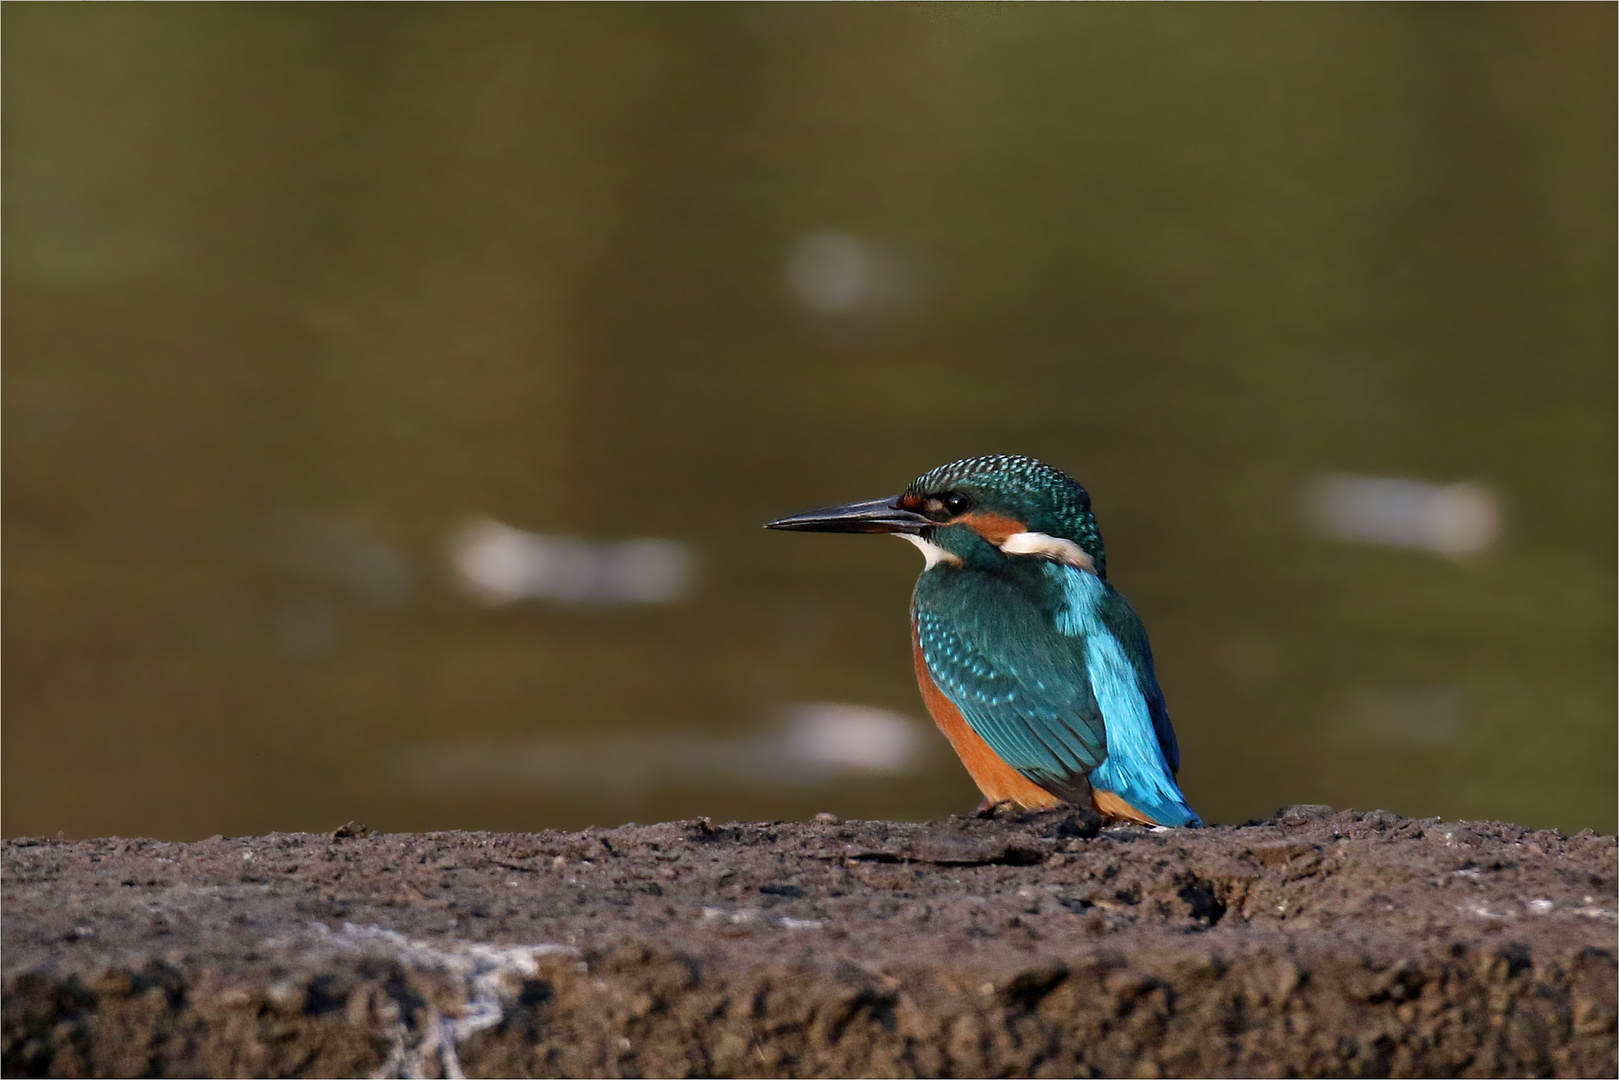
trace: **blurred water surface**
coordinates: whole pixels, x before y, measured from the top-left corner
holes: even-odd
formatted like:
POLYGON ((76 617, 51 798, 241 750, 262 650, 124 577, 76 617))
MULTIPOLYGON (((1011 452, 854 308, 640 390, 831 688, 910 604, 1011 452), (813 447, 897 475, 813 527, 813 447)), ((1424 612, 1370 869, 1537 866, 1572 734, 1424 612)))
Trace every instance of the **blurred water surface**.
POLYGON ((1207 819, 1232 822, 1297 801, 1615 829, 1614 21, 1612 5, 723 5, 10 5, 4 57, 4 832, 197 836, 299 829, 539 828, 671 817, 932 816, 971 808, 978 796, 926 723, 912 680, 905 612, 916 552, 888 539, 767 534, 762 520, 829 502, 889 494, 932 465, 978 452, 1029 452, 1070 470, 1093 491, 1116 582, 1144 614, 1184 751, 1183 787, 1207 819))

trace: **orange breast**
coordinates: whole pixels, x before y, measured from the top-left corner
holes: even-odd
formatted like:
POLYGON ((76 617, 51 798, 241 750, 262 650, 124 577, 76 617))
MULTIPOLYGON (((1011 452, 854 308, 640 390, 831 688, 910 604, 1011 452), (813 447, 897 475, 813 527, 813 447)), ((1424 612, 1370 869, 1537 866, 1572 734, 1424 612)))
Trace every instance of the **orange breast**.
POLYGON ((1023 776, 1001 759, 985 741, 971 729, 958 710, 938 688, 927 669, 916 633, 913 626, 913 657, 918 682, 924 702, 936 724, 949 741, 978 788, 991 803, 1010 801, 1027 808, 1038 809, 1055 806, 1062 802, 1059 798, 1023 776))

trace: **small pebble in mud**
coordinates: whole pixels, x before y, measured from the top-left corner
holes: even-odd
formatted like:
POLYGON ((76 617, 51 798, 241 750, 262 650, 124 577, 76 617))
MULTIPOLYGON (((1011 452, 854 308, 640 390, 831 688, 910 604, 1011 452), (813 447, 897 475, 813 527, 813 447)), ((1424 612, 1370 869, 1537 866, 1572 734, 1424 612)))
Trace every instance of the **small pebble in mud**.
POLYGON ((829 812, 820 812, 815 815, 813 819, 815 823, 825 825, 834 825, 839 824, 840 820, 837 815, 829 812))
POLYGON ((806 894, 804 889, 797 885, 778 883, 767 883, 759 886, 759 893, 787 898, 803 898, 806 894))

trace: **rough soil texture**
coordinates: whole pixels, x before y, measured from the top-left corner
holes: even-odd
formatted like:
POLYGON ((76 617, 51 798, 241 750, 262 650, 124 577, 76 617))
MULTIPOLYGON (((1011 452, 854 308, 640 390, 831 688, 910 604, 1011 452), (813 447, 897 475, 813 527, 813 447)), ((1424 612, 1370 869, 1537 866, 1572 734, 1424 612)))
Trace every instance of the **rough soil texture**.
POLYGON ((834 822, 714 825, 701 820, 576 833, 335 836, 288 834, 198 842, 11 840, 3 849, 3 1065, 6 1075, 885 1075, 1614 1076, 1616 1071, 1616 846, 1613 838, 1295 806, 1267 822, 1192 830, 1101 829, 1093 816, 1067 813, 930 823, 834 822))

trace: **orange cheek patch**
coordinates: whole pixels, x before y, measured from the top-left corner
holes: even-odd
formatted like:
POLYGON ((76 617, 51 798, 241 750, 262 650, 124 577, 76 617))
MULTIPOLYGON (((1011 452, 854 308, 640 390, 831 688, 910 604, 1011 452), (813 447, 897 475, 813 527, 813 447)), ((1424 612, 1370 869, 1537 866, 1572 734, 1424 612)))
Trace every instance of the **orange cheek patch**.
POLYGON ((956 519, 956 523, 966 524, 987 541, 999 548, 1010 536, 1027 531, 1027 523, 997 514, 984 512, 973 512, 956 519))

